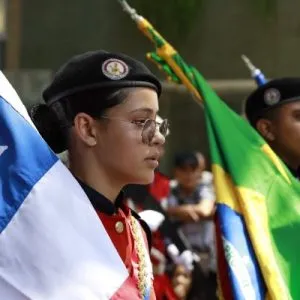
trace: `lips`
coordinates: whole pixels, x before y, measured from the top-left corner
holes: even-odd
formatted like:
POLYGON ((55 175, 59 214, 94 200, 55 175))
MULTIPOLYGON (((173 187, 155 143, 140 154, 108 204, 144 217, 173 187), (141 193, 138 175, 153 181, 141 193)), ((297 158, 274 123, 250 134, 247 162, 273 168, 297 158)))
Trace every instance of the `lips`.
POLYGON ((154 160, 158 161, 160 157, 159 155, 154 155, 156 156, 147 157, 146 160, 154 160))
POLYGON ((152 168, 157 168, 159 164, 159 161, 161 156, 159 152, 156 153, 146 158, 145 161, 149 162, 148 163, 151 167, 152 168))
POLYGON ((161 155, 158 151, 157 153, 155 153, 152 155, 146 158, 146 160, 152 160, 159 161, 161 157, 161 155))
POLYGON ((159 161, 155 159, 147 158, 145 161, 150 168, 152 169, 156 169, 159 165, 159 161))

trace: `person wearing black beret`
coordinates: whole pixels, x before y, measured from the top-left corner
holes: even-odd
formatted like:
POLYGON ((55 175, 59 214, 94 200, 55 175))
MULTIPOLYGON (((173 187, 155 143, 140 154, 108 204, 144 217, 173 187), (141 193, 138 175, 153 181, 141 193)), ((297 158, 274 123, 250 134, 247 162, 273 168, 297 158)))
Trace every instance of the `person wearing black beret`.
POLYGON ((272 80, 256 89, 247 99, 245 105, 245 114, 250 123, 268 143, 274 151, 285 163, 289 168, 295 177, 300 178, 300 174, 299 170, 300 164, 300 84, 300 78, 281 78, 272 80))
MULTIPOLYGON (((158 99, 161 93, 161 85, 159 81, 148 69, 144 64, 126 55, 99 50, 78 55, 72 58, 58 70, 53 80, 43 93, 45 104, 40 104, 32 109, 31 116, 38 130, 54 152, 59 153, 68 149, 69 155, 69 167, 71 172, 78 181, 87 195, 96 211, 119 255, 128 271, 129 276, 124 284, 111 299, 155 299, 152 283, 152 272, 148 249, 150 239, 149 230, 140 217, 127 207, 123 201, 124 196, 122 191, 123 187, 129 184, 150 184, 154 178, 154 172, 158 165, 168 128, 167 119, 159 123, 155 119, 159 108, 158 99)), ((111 253, 102 253, 108 257, 111 253)), ((94 274, 96 283, 97 274, 94 274)))

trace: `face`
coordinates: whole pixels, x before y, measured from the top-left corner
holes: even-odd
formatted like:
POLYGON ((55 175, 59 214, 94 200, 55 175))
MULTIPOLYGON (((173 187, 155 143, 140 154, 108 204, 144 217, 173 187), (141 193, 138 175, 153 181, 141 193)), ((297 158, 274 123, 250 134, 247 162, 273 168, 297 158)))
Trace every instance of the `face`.
POLYGON ((278 155, 287 163, 292 167, 295 165, 300 164, 300 101, 285 104, 278 108, 273 120, 271 120, 266 137, 271 146, 278 155))
POLYGON ((128 97, 120 104, 108 110, 105 115, 108 118, 97 121, 97 143, 93 149, 98 165, 105 169, 106 174, 115 180, 115 179, 124 184, 148 184, 152 182, 154 177, 154 171, 158 166, 158 162, 162 154, 162 150, 165 139, 157 129, 153 138, 149 144, 144 143, 142 137, 143 125, 147 119, 155 120, 156 115, 158 111, 158 100, 156 92, 151 89, 145 88, 135 88, 130 90, 128 97))
POLYGON ((177 167, 175 170, 175 177, 177 180, 180 186, 187 190, 192 190, 196 188, 198 183, 199 178, 198 169, 197 167, 195 168, 191 166, 184 166, 182 167, 177 167))

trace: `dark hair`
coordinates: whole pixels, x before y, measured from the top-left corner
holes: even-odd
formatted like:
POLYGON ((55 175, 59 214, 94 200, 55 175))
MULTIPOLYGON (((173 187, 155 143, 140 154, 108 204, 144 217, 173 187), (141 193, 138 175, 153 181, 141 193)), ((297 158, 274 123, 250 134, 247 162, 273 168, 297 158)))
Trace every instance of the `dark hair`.
POLYGON ((55 102, 49 106, 45 104, 38 104, 33 107, 30 112, 31 117, 34 123, 41 135, 55 153, 60 153, 68 149, 69 130, 73 124, 74 117, 80 112, 88 113, 92 118, 99 118, 105 114, 106 110, 123 102, 128 95, 130 88, 103 88, 101 89, 95 89, 82 91, 55 102))
POLYGON ((176 168, 183 168, 189 166, 195 169, 199 167, 199 162, 195 153, 191 152, 182 152, 175 155, 174 162, 175 169, 176 168))

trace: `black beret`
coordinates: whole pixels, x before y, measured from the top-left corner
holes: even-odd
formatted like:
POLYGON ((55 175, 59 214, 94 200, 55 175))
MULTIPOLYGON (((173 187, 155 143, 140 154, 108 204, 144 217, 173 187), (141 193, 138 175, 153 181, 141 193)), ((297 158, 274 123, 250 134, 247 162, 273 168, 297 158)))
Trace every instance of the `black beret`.
POLYGON ((52 82, 43 92, 43 98, 48 105, 65 97, 87 90, 94 89, 98 89, 110 87, 114 88, 135 87, 150 87, 157 91, 158 97, 161 93, 161 85, 159 81, 144 64, 126 55, 119 53, 112 53, 101 50, 97 51, 92 51, 75 56, 72 58, 58 70, 52 82))
POLYGON ((259 87, 247 98, 245 105, 245 112, 247 117, 251 124, 255 125, 256 121, 266 112, 279 106, 283 104, 295 101, 300 101, 300 78, 286 78, 274 79, 259 87))

